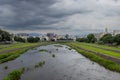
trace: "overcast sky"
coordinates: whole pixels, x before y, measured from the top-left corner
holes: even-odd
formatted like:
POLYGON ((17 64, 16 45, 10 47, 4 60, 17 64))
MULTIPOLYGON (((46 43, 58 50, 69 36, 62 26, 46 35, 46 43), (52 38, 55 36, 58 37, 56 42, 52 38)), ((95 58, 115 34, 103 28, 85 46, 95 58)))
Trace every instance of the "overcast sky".
POLYGON ((43 33, 52 32, 60 34, 64 34, 68 33, 75 34, 85 34, 91 32, 99 32, 103 31, 106 26, 110 31, 118 29, 120 30, 120 0, 0 0, 0 28, 3 29, 7 30, 11 32, 36 32, 43 33))

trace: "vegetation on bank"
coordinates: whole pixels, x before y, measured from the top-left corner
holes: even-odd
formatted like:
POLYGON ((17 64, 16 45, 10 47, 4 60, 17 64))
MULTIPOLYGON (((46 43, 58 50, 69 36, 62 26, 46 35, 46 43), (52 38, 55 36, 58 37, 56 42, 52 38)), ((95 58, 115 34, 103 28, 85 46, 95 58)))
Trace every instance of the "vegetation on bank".
POLYGON ((13 50, 17 49, 15 50, 22 48, 29 47, 36 46, 42 43, 13 43, 15 44, 4 45, 0 45, 0 47, 5 46, 2 48, 0 48, 0 52, 3 52, 9 50, 13 50))
POLYGON ((21 54, 28 50, 28 48, 24 48, 26 49, 16 50, 18 51, 11 52, 4 54, 0 54, 0 63, 3 63, 14 59, 20 56, 20 54, 21 54))
POLYGON ((110 46, 98 44, 85 43, 78 43, 80 44, 84 44, 85 45, 94 47, 107 49, 116 51, 120 51, 120 47, 118 46, 110 46))
MULTIPOLYGON (((91 60, 96 62, 108 69, 114 71, 120 72, 120 65, 117 64, 111 60, 109 60, 99 56, 98 55, 86 50, 79 48, 79 45, 81 44, 76 43, 66 43, 66 44, 77 51, 84 56, 90 59, 91 60)), ((88 48, 83 47, 86 49, 88 48)), ((82 46, 83 45, 81 45, 81 46, 82 46)), ((96 49, 96 51, 97 51, 97 50, 96 49)))
MULTIPOLYGON (((12 47, 12 49, 16 48, 14 49, 18 48, 19 49, 11 52, 9 52, 2 54, 0 54, 0 63, 3 63, 14 59, 18 57, 23 53, 27 51, 28 49, 42 45, 45 45, 50 43, 42 42, 44 43, 30 43, 32 44, 28 43, 23 43, 25 44, 22 43, 20 44, 21 43, 19 43, 21 46, 17 45, 16 47, 16 45, 12 47), (21 45, 22 44, 24 44, 23 45, 21 45)), ((9 49, 10 51, 11 47, 8 47, 7 49, 9 49)), ((7 48, 4 49, 4 48, 1 50, 7 50, 5 49, 7 48)))
POLYGON ((103 54, 114 57, 119 58, 120 58, 120 53, 118 52, 116 52, 108 50, 100 49, 100 48, 87 45, 84 43, 84 44, 76 42, 77 43, 73 43, 73 45, 76 45, 84 49, 98 53, 103 54))

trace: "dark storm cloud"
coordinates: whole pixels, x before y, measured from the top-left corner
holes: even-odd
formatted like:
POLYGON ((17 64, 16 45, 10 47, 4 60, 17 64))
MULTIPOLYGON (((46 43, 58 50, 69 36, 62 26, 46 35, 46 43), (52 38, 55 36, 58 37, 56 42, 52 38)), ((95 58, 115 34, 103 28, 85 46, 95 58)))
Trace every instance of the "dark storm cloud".
MULTIPOLYGON (((51 8, 49 7, 58 1, 56 0, 57 1, 53 0, 0 0, 0 14, 4 14, 1 16, 0 17, 0 26, 3 26, 8 29, 24 29, 22 28, 27 29, 31 29, 31 25, 39 25, 39 29, 44 29, 41 25, 48 25, 48 27, 46 28, 45 29, 50 29, 51 28, 52 30, 52 27, 49 27, 50 25, 58 22, 61 21, 61 18, 66 17, 70 15, 72 15, 76 13, 87 13, 91 11, 89 10, 78 10, 74 11, 73 9, 73 11, 69 10, 69 11, 64 10, 60 10, 60 11, 53 8, 51 8)), ((56 28, 55 26, 54 28, 56 28)))
POLYGON ((106 24, 104 23, 106 23, 112 26, 119 26, 120 14, 120 0, 0 0, 0 28, 4 28, 14 30, 54 30, 58 30, 63 31, 69 29, 71 29, 71 31, 80 30, 85 29, 83 30, 88 30, 88 31, 92 29, 99 29, 103 28, 106 24), (98 26, 101 25, 103 26, 98 26), (86 27, 83 27, 84 26, 86 27))
POLYGON ((5 1, 1 0, 0 1, 1 5, 0 6, 0 25, 6 27, 10 29, 10 28, 14 28, 15 29, 23 27, 23 28, 27 27, 31 25, 35 25, 46 24, 44 23, 48 24, 55 22, 57 21, 53 21, 56 19, 51 18, 51 21, 46 20, 49 19, 49 18, 45 16, 45 13, 49 12, 47 10, 47 9, 50 5, 54 3, 54 0, 3 0, 5 1))

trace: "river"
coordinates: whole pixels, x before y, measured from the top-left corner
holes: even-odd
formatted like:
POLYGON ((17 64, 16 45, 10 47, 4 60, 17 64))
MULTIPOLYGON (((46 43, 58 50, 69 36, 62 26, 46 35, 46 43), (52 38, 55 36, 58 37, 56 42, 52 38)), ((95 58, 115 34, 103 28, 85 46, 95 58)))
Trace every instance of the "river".
MULTIPOLYGON (((108 70, 96 63, 91 61, 75 51, 74 49, 70 50, 68 46, 64 45, 60 46, 55 46, 55 44, 51 44, 53 45, 42 46, 29 50, 16 59, 2 64, 0 64, 0 80, 4 80, 2 79, 7 76, 10 72, 16 69, 25 68, 25 71, 23 75, 22 73, 21 80, 120 80, 120 73, 109 71, 111 70, 108 70), (39 67, 35 68, 35 65, 41 61, 45 61, 45 64, 42 66, 44 67, 39 67), (8 66, 8 69, 4 69, 5 66, 8 66), (41 51, 39 50, 44 50, 43 49, 48 51, 41 51), (54 54, 54 58, 53 56, 54 54)), ((56 45, 58 45, 57 43, 56 45)))

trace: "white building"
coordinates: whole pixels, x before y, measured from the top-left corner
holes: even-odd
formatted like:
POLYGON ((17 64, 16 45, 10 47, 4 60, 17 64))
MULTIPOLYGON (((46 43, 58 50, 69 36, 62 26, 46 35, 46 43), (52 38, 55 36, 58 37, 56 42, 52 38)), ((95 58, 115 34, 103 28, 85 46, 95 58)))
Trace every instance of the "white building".
POLYGON ((48 37, 45 35, 44 35, 40 37, 40 40, 43 41, 49 41, 49 37, 48 37))
POLYGON ((94 33, 94 35, 96 38, 98 40, 106 34, 108 34, 108 30, 109 29, 105 28, 105 31, 100 33, 94 33))
POLYGON ((113 32, 113 36, 114 35, 120 34, 120 30, 114 30, 113 32))

